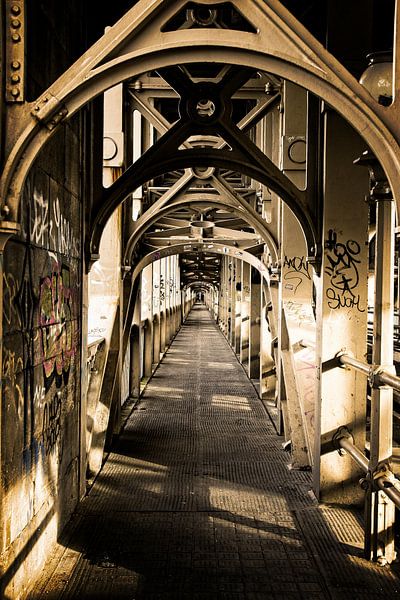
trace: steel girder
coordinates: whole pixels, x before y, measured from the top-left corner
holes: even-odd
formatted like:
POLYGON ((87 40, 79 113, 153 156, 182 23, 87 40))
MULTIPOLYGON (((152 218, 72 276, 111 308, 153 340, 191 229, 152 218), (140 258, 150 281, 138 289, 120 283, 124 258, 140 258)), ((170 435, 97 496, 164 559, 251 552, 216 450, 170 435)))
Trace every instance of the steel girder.
POLYGON ((260 260, 252 254, 244 250, 239 250, 233 247, 229 247, 223 244, 213 243, 213 248, 209 248, 208 243, 198 242, 195 241, 182 244, 178 244, 154 251, 148 254, 138 262, 133 271, 132 276, 132 283, 136 280, 141 271, 148 265, 162 258, 177 254, 185 254, 191 251, 201 251, 205 253, 218 256, 227 255, 245 261, 259 271, 262 277, 269 286, 270 284, 270 275, 267 266, 260 260))
MULTIPOLYGON (((182 168, 193 167, 217 167, 236 170, 264 183, 286 201, 298 218, 303 228, 308 245, 310 255, 315 255, 317 242, 312 215, 309 211, 305 192, 298 189, 257 147, 232 120, 231 96, 250 79, 253 71, 247 68, 229 68, 222 79, 217 83, 206 81, 194 83, 181 67, 171 67, 160 71, 161 75, 180 96, 180 119, 106 190, 94 212, 92 223, 91 253, 97 255, 101 234, 106 223, 114 210, 129 193, 156 176, 182 168), (222 138, 219 150, 213 147, 178 149, 190 138, 197 135, 222 138), (208 115, 201 107, 203 102, 213 107, 208 115), (232 150, 223 150, 221 146, 229 144, 232 150)), ((251 123, 254 119, 248 118, 244 124, 251 123)))
MULTIPOLYGON (((38 153, 63 120, 70 117, 86 103, 112 86, 142 73, 186 62, 221 62, 271 73, 295 82, 325 100, 354 126, 381 162, 392 188, 399 210, 400 204, 400 126, 399 112, 400 60, 395 52, 395 99, 390 107, 380 106, 340 63, 276 0, 232 0, 232 4, 254 28, 254 32, 212 29, 212 37, 207 29, 165 31, 164 26, 186 4, 186 0, 141 0, 46 91, 36 102, 19 107, 18 119, 13 111, 13 127, 7 131, 8 145, 6 152, 7 158, 0 182, 2 229, 8 233, 18 230, 18 212, 23 185, 28 172, 38 153)), ((273 187, 293 207, 304 229, 309 247, 315 255, 315 223, 302 193, 292 189, 282 180, 282 176, 257 156, 257 151, 244 144, 231 159, 232 168, 241 168, 252 177, 273 187), (252 163, 256 155, 256 168, 252 163)), ((182 152, 179 161, 171 161, 184 168, 192 164, 224 166, 227 158, 212 150, 197 149, 182 152)), ((108 207, 97 206, 91 226, 94 241, 100 236, 105 214, 124 200, 115 196, 108 207)), ((179 133, 174 127, 169 137, 176 145, 190 129, 183 127, 179 133)), ((224 135, 232 141, 242 140, 234 127, 224 127, 224 135)), ((217 5, 223 0, 201 0, 204 5, 217 5)), ((149 169, 139 179, 159 174, 149 169)), ((173 164, 166 159, 161 168, 169 170, 173 164)), ((396 29, 400 31, 400 18, 397 10, 396 29)))
POLYGON ((138 220, 134 231, 127 243, 124 258, 124 265, 131 266, 134 249, 144 233, 161 218, 170 214, 178 208, 180 208, 191 205, 203 205, 217 208, 227 207, 235 214, 251 225, 264 241, 271 255, 271 260, 275 263, 278 259, 277 242, 265 223, 259 215, 244 200, 240 201, 233 198, 219 196, 212 194, 186 194, 181 197, 179 196, 173 201, 166 206, 153 210, 156 203, 143 215, 138 220))

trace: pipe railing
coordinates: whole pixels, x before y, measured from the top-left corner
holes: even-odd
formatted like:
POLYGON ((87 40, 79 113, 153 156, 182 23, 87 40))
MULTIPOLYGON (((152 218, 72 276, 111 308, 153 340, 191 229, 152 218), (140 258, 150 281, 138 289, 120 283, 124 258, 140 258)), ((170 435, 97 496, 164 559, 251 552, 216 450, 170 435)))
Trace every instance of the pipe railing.
POLYGON ((373 385, 387 385, 391 387, 395 390, 400 391, 400 377, 393 374, 378 365, 371 365, 355 358, 345 353, 341 353, 336 356, 340 365, 351 367, 367 375, 373 385))
MULTIPOLYGON (((400 392, 400 378, 379 365, 371 365, 357 359, 350 355, 343 352, 338 354, 337 358, 340 365, 352 368, 367 375, 371 387, 378 387, 384 385, 394 388, 392 389, 400 392)), ((396 479, 386 464, 382 470, 371 474, 375 485, 387 495, 392 501, 396 507, 400 509, 400 481, 396 479)), ((348 453, 357 464, 367 473, 370 471, 369 460, 360 449, 355 446, 350 433, 340 434, 341 428, 338 429, 338 434, 335 439, 337 445, 348 453)))
MULTIPOLYGON (((400 481, 396 479, 393 473, 387 469, 387 470, 380 475, 379 472, 372 478, 378 488, 382 490, 392 501, 399 510, 400 508, 400 481)), ((346 451, 353 459, 367 474, 369 469, 369 458, 363 454, 361 450, 355 446, 350 435, 344 435, 335 439, 340 448, 346 451)))

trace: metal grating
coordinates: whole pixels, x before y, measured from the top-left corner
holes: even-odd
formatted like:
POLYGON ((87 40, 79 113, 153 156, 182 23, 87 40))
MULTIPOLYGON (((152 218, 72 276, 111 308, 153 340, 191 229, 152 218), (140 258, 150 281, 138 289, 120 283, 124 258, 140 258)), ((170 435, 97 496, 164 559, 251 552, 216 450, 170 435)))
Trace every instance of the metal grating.
POLYGON ((290 470, 287 464, 291 456, 285 452, 255 391, 229 347, 203 307, 195 306, 149 384, 137 409, 132 412, 123 433, 89 493, 79 508, 80 527, 72 533, 58 567, 46 573, 30 600, 49 599, 97 598, 146 600, 159 599, 263 599, 306 600, 391 598, 398 594, 399 582, 393 568, 381 569, 361 559, 362 529, 358 513, 335 507, 318 507, 310 493, 311 477, 309 472, 290 470))

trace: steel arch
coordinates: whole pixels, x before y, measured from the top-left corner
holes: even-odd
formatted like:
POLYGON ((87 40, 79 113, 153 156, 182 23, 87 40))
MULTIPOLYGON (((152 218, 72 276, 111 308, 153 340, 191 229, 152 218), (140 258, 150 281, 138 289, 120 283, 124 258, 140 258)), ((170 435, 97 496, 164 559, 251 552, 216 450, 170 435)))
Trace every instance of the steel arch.
MULTIPOLYGON (((183 62, 218 62, 247 66, 291 80, 325 100, 357 130, 381 162, 392 188, 399 212, 400 204, 400 139, 399 98, 389 107, 380 106, 331 54, 276 0, 232 0, 232 4, 249 20, 257 25, 257 33, 238 32, 227 30, 213 30, 212 40, 207 30, 183 30, 172 32, 162 32, 162 25, 179 9, 185 5, 185 0, 141 0, 96 43, 35 102, 24 106, 19 121, 19 130, 10 134, 12 145, 0 181, 0 195, 2 203, 2 227, 10 232, 18 230, 18 212, 23 185, 28 172, 39 152, 64 119, 69 118, 90 100, 114 85, 148 71, 183 62)), ((201 0, 205 4, 216 4, 223 0, 201 0)))
POLYGON ((256 219, 246 212, 244 206, 241 211, 239 206, 235 206, 232 202, 226 201, 216 201, 215 196, 209 195, 190 195, 190 197, 184 197, 173 204, 167 206, 160 210, 155 214, 146 217, 146 213, 138 220, 136 229, 128 240, 124 257, 124 264, 128 266, 131 264, 133 251, 140 238, 159 218, 164 217, 178 208, 182 208, 191 204, 203 204, 217 208, 228 207, 238 216, 249 223, 263 239, 268 247, 273 261, 277 263, 278 257, 278 248, 277 243, 272 234, 268 231, 267 224, 256 219))

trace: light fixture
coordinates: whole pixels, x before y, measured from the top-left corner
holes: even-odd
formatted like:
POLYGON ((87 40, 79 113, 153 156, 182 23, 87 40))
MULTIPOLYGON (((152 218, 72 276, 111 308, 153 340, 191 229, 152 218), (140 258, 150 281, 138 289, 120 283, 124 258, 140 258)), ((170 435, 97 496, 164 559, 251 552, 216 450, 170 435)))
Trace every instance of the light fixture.
POLYGON ((393 75, 392 71, 393 67, 393 59, 391 51, 381 51, 368 54, 367 58, 369 62, 368 66, 362 74, 359 81, 380 104, 387 106, 391 104, 393 92, 393 75))

